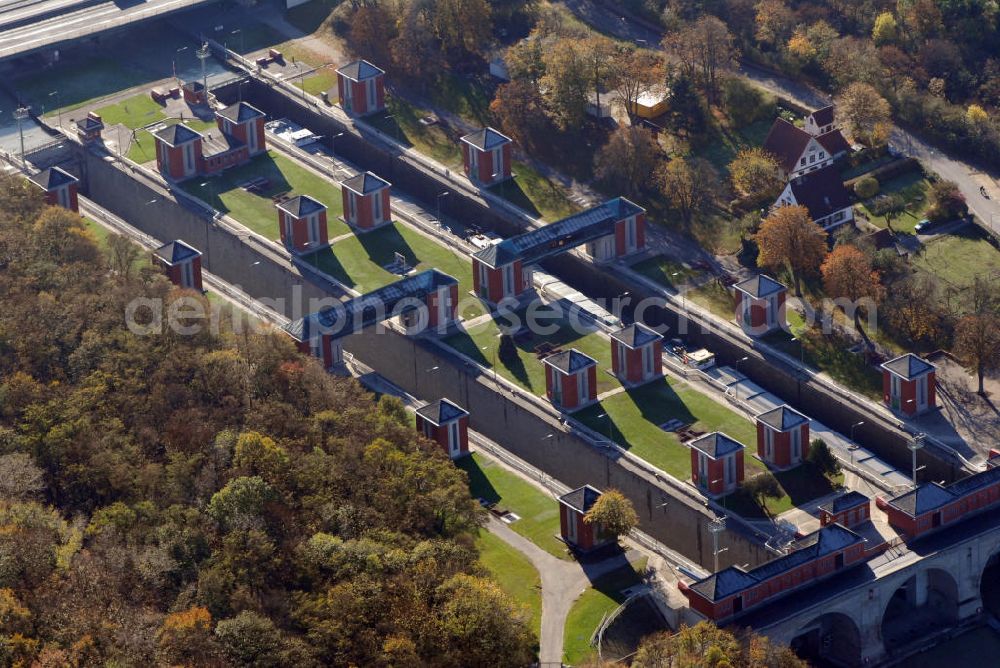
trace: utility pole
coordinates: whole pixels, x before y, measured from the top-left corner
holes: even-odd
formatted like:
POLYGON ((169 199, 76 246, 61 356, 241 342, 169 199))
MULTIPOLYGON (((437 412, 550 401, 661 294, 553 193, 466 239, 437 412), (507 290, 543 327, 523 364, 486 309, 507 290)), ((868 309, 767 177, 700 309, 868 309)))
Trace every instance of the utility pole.
POLYGON ((712 520, 708 525, 708 531, 712 534, 713 542, 713 573, 719 573, 719 561, 718 557, 720 553, 726 551, 728 548, 719 549, 718 545, 719 541, 719 534, 725 530, 725 516, 720 516, 712 520))
POLYGON ((917 451, 924 447, 925 435, 924 433, 917 433, 907 447, 911 450, 912 456, 912 484, 915 490, 917 486, 917 474, 918 470, 917 463, 917 451))
POLYGON ((25 164, 25 150, 23 130, 23 126, 22 121, 29 116, 29 108, 23 105, 19 105, 16 109, 14 113, 17 123, 20 141, 20 151, 22 168, 25 164))
POLYGON ((208 97, 207 76, 206 61, 211 56, 211 52, 207 40, 196 52, 196 56, 201 62, 201 66, 202 72, 204 97, 206 105, 208 104, 208 97))

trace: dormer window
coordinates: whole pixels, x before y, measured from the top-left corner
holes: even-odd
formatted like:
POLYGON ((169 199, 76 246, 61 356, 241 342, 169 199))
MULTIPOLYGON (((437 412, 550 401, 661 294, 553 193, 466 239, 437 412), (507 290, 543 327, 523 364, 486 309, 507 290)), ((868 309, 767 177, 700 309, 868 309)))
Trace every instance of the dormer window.
POLYGON ((820 151, 819 154, 819 159, 825 159, 825 153, 824 151, 820 151))

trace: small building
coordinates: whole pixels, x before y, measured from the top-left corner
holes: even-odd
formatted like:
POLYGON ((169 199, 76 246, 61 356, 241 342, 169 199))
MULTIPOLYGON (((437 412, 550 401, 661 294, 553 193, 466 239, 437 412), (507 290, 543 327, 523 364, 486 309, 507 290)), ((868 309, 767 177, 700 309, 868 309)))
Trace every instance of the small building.
POLYGON ((101 141, 101 135, 105 126, 100 115, 95 112, 91 111, 83 118, 75 121, 76 131, 81 142, 86 145, 92 144, 101 141))
POLYGON ((637 97, 634 103, 629 104, 630 108, 629 110, 634 116, 648 120, 656 118, 666 113, 669 107, 669 90, 666 86, 660 85, 656 85, 641 92, 637 97))
POLYGON ((224 135, 233 137, 246 144, 248 156, 252 157, 266 151, 265 130, 265 113, 245 102, 241 101, 216 112, 216 122, 219 129, 224 135))
POLYGON ((570 411, 576 410, 597 400, 597 361, 576 349, 572 349, 548 356, 543 360, 546 376, 546 395, 555 407, 570 411))
POLYGON ((787 287, 765 274, 759 274, 751 278, 734 284, 734 304, 736 321, 748 335, 758 337, 785 326, 785 306, 787 287))
POLYGON ((763 150, 774 156, 778 164, 778 176, 783 180, 788 180, 832 165, 840 157, 849 151, 849 144, 837 128, 815 136, 806 130, 801 129, 781 118, 776 118, 763 144, 763 150))
POLYGON ((852 198, 844 184, 838 168, 833 165, 810 173, 796 176, 789 182, 772 206, 772 210, 788 205, 800 205, 807 209, 812 220, 826 231, 854 220, 854 215, 852 198))
POLYGON ((157 168, 164 177, 176 181, 180 181, 196 175, 203 160, 202 135, 181 123, 167 125, 153 133, 155 139, 157 168))
POLYGON ((245 163, 249 160, 250 156, 247 143, 236 136, 216 130, 209 130, 202 136, 200 141, 202 158, 198 166, 198 173, 202 175, 208 175, 220 173, 228 168, 245 163))
POLYGON ((78 191, 79 179, 58 167, 53 166, 28 177, 29 181, 43 190, 46 204, 62 207, 75 212, 79 212, 78 197, 78 191))
POLYGON ((911 417, 921 414, 936 407, 936 366, 911 353, 908 353, 882 364, 884 402, 887 407, 911 417))
POLYGON ((373 229, 383 224, 391 222, 390 188, 391 184, 370 172, 364 172, 341 182, 344 214, 346 223, 357 229, 365 231, 373 229))
POLYGON ((348 113, 361 116, 379 112, 385 109, 384 71, 364 59, 347 64, 337 70, 337 89, 341 107, 348 113))
POLYGON ((281 240, 285 247, 294 252, 314 251, 328 244, 327 206, 322 203, 306 195, 299 195, 277 203, 278 219, 281 240))
POLYGON ((334 319, 330 318, 328 311, 319 311, 290 322, 283 329, 293 340, 301 353, 313 356, 321 361, 324 368, 329 369, 343 363, 342 341, 335 333, 334 319))
POLYGON ((821 526, 827 526, 833 524, 838 524, 848 528, 853 528, 870 520, 870 498, 861 493, 856 491, 851 491, 819 506, 819 513, 821 526))
POLYGON ((615 537, 602 530, 598 524, 584 522, 584 518, 603 493, 589 485, 585 485, 559 497, 560 517, 560 534, 564 541, 571 547, 582 552, 587 552, 604 546, 615 541, 615 537))
POLYGON ((469 412, 445 398, 428 404, 416 410, 416 429, 430 439, 438 443, 452 460, 469 454, 469 443, 468 434, 469 412))
POLYGON ((155 250, 153 254, 153 261, 159 265, 172 283, 179 287, 203 292, 201 259, 202 253, 180 240, 175 240, 164 245, 155 250))
POLYGON ((810 113, 806 118, 803 127, 807 133, 814 137, 826 134, 836 129, 835 120, 835 108, 832 104, 810 113))
POLYGON ((691 449, 691 460, 692 480, 701 491, 710 496, 721 496, 734 492, 744 480, 744 445, 721 432, 714 432, 692 440, 687 444, 691 449))
POLYGON ((511 177, 511 162, 512 140, 493 128, 488 127, 462 137, 460 141, 462 150, 465 174, 471 180, 480 185, 489 186, 511 177))
POLYGON ((794 542, 787 554, 749 570, 736 566, 731 566, 689 585, 682 581, 677 585, 693 609, 715 622, 728 620, 748 610, 818 582, 866 559, 865 539, 857 533, 838 524, 830 524, 794 542))
POLYGON ((634 384, 645 382, 663 376, 662 356, 663 348, 663 337, 647 326, 637 322, 611 334, 612 370, 623 383, 634 384))
POLYGON ((809 435, 810 424, 807 417, 786 405, 783 405, 760 414, 756 418, 757 442, 757 453, 759 458, 769 466, 779 469, 788 469, 799 465, 808 458, 810 446, 809 435))
POLYGON ((876 498, 876 504, 887 516, 888 523, 911 539, 959 521, 988 509, 993 509, 1000 500, 1000 467, 989 467, 984 471, 970 475, 945 486, 935 482, 920 484, 917 488, 890 499, 876 498))
POLYGON ((183 100, 189 105, 194 106, 207 104, 207 97, 203 81, 193 80, 184 83, 181 88, 183 100))

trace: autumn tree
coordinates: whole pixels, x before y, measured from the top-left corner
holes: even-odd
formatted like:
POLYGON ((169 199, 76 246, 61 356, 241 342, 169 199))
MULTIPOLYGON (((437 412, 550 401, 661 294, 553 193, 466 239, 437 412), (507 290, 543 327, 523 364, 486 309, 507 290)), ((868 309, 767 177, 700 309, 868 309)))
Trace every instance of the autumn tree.
POLYGON ((212 633, 212 619, 207 609, 200 606, 193 606, 187 609, 167 615, 157 633, 158 657, 164 664, 175 665, 203 665, 211 662, 217 651, 212 633))
POLYGON ((517 145, 526 149, 530 149, 546 139, 546 133, 551 126, 545 113, 544 101, 536 85, 528 81, 514 80, 509 83, 500 85, 490 106, 490 111, 504 133, 511 137, 517 145))
POLYGON ((889 193, 877 197, 872 204, 872 211, 875 215, 883 217, 890 232, 894 232, 892 222, 904 213, 906 208, 905 202, 899 194, 895 193, 889 193))
POLYGON ((891 109, 888 103, 870 84, 857 82, 851 84, 837 97, 836 102, 838 118, 843 121, 851 136, 869 146, 877 146, 885 143, 888 139, 891 128, 891 109))
POLYGON ((23 501, 34 497, 45 488, 44 477, 44 472, 35 462, 34 458, 30 454, 21 452, 15 452, 0 456, 0 498, 16 501, 23 501))
POLYGON ((584 517, 584 522, 599 527, 602 533, 611 535, 617 538, 627 534, 638 525, 638 517, 632 504, 622 493, 614 489, 610 489, 603 492, 584 517))
POLYGON ((717 95, 719 73, 734 69, 739 53, 735 38, 723 22, 713 15, 705 15, 691 23, 686 25, 679 30, 666 35, 663 41, 663 49, 679 63, 685 75, 700 82, 709 100, 715 101, 717 95))
POLYGON ((712 184, 716 182, 714 171, 709 163, 702 159, 685 160, 682 156, 673 159, 660 170, 660 186, 663 194, 673 210, 680 215, 685 224, 689 224, 696 213, 711 200, 712 184))
POLYGON ((389 63, 391 56, 390 44, 396 36, 395 22, 384 3, 364 3, 355 10, 351 17, 349 30, 347 34, 347 41, 353 51, 358 55, 374 63, 389 63))
POLYGON ((977 391, 982 396, 986 396, 984 380, 986 374, 1000 369, 1000 315, 994 312, 970 313, 960 319, 955 328, 954 351, 957 357, 965 362, 970 371, 974 371, 977 376, 978 386, 977 391))
POLYGON ((612 85, 618 73, 615 63, 618 49, 613 41, 603 35, 597 34, 587 38, 580 43, 581 55, 590 71, 591 87, 594 92, 596 106, 600 108, 602 91, 612 85))
POLYGON ((838 475, 841 471, 841 467, 839 462, 827 443, 822 438, 814 438, 810 444, 808 458, 808 462, 818 471, 824 475, 832 477, 838 475))
POLYGON ((774 644, 765 636, 748 631, 735 634, 731 630, 718 628, 710 622, 703 621, 692 627, 682 626, 676 633, 662 632, 646 636, 642 641, 632 663, 635 668, 677 668, 681 666, 695 668, 721 668, 730 666, 744 668, 807 668, 808 664, 796 656, 793 650, 784 645, 774 644))
POLYGON ((521 40, 508 48, 505 55, 505 62, 512 82, 525 81, 536 87, 545 72, 544 48, 543 44, 545 40, 536 33, 532 33, 529 37, 521 40))
POLYGON ((957 184, 951 181, 939 180, 932 184, 928 199, 929 203, 926 216, 932 221, 948 221, 966 215, 968 211, 968 206, 957 184))
POLYGON ((848 300, 849 304, 841 304, 844 312, 853 317, 855 328, 860 332, 869 348, 871 343, 867 333, 861 324, 861 316, 864 311, 870 315, 884 297, 885 291, 880 281, 879 274, 873 269, 870 258, 853 245, 845 244, 836 247, 826 258, 821 267, 824 288, 828 296, 836 300, 848 300))
POLYGON ((490 4, 485 0, 437 0, 429 5, 431 9, 430 24, 434 34, 440 43, 440 48, 450 63, 463 62, 473 56, 480 56, 489 45, 492 35, 492 21, 490 4))
POLYGON ((639 50, 631 48, 626 48, 618 51, 611 63, 611 79, 617 99, 627 112, 631 121, 635 122, 635 114, 638 98, 644 93, 650 90, 663 81, 662 59, 657 55, 647 50, 639 50))
POLYGON ((729 164, 730 178, 735 191, 745 198, 753 205, 772 202, 780 192, 782 183, 778 176, 779 167, 774 156, 758 147, 741 150, 729 164))
POLYGON ((754 500, 766 513, 766 504, 768 499, 779 499, 785 494, 777 479, 772 473, 766 471, 746 479, 741 485, 742 490, 754 500))
POLYGON ((107 240, 107 251, 111 270, 125 281, 131 280, 138 261, 141 255, 139 247, 130 239, 124 235, 110 234, 107 240))
POLYGON ((661 152, 654 136, 651 131, 643 127, 634 126, 630 127, 620 127, 612 133, 607 142, 595 155, 594 173, 597 179, 613 191, 632 196, 640 192, 650 179, 657 166, 661 152))
POLYGON ((441 631, 450 642, 451 657, 445 664, 482 666, 493 665, 528 665, 533 661, 535 638, 529 628, 530 613, 523 607, 518 605, 492 581, 460 574, 445 582, 435 594, 442 603, 441 631))
POLYGON ((561 39, 544 53, 545 73, 540 82, 545 92, 545 102, 553 121, 563 130, 579 127, 585 118, 588 101, 588 92, 591 88, 592 72, 586 57, 577 41, 569 39, 561 39))
POLYGON ((890 12, 882 12, 876 17, 872 32, 872 36, 873 40, 878 47, 895 41, 897 36, 897 23, 894 15, 890 12))
POLYGON ((758 258, 758 263, 775 271, 786 266, 792 274, 796 295, 801 297, 801 278, 803 274, 816 272, 825 259, 827 252, 826 231, 812 221, 806 208, 801 206, 783 206, 771 213, 763 222, 755 237, 760 251, 758 258))
POLYGON ((755 23, 756 27, 755 36, 758 41, 772 47, 780 46, 786 42, 795 24, 795 17, 792 11, 783 0, 761 0, 756 5, 755 23))
MULTIPOLYGON (((887 284, 885 270, 880 271, 883 277, 883 282, 888 285, 885 298, 880 305, 879 316, 880 325, 891 332, 897 340, 909 341, 920 347, 938 347, 946 345, 951 328, 951 319, 943 304, 945 296, 941 294, 941 286, 932 276, 922 275, 909 276, 909 266, 904 266, 905 275, 887 284)), ((887 257, 899 257, 893 249, 887 257)))

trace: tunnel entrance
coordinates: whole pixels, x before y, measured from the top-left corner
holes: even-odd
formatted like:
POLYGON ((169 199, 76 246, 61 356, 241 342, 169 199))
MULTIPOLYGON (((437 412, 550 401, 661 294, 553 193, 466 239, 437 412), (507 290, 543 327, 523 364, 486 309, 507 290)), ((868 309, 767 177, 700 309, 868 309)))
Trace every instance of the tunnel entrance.
POLYGON ((983 608, 995 618, 1000 620, 1000 552, 992 556, 987 563, 981 575, 980 587, 980 591, 983 603, 983 608))
POLYGON ((883 614, 881 632, 885 648, 889 652, 953 626, 958 622, 958 585, 948 572, 938 569, 929 569, 916 573, 894 592, 883 614))
POLYGON ((859 628, 850 617, 842 613, 828 613, 818 617, 805 626, 789 644, 799 657, 820 668, 837 668, 861 665, 861 640, 859 628))

